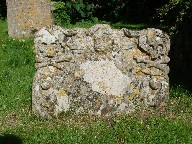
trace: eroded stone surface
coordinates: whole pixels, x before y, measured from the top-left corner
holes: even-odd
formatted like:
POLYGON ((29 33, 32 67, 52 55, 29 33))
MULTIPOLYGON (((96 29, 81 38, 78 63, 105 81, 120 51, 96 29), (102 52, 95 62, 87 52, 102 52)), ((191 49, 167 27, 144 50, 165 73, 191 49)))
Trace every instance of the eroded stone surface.
POLYGON ((170 48, 170 41, 168 36, 160 30, 152 28, 139 31, 131 31, 127 29, 113 29, 108 25, 99 24, 87 29, 80 28, 70 29, 63 29, 57 26, 47 27, 42 28, 37 34, 35 39, 36 59, 36 63, 35 65, 37 70, 34 78, 32 100, 33 113, 48 118, 61 112, 70 110, 76 113, 84 113, 105 115, 122 112, 128 113, 138 108, 152 106, 159 106, 159 103, 166 102, 169 94, 169 80, 168 76, 169 68, 167 64, 169 61, 168 53, 170 48))

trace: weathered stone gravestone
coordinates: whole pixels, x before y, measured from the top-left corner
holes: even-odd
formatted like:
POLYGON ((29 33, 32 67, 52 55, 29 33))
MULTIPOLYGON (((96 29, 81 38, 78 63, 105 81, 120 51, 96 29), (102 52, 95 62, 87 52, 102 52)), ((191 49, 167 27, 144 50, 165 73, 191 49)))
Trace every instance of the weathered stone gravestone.
POLYGON ((10 37, 13 37, 20 38, 33 36, 35 32, 39 30, 43 27, 52 24, 51 7, 50 1, 48 0, 6 0, 7 4, 7 11, 8 29, 8 33, 10 37))
POLYGON ((127 29, 113 29, 108 25, 99 24, 87 29, 78 28, 72 29, 63 29, 57 26, 45 27, 38 32, 35 39, 36 59, 36 73, 34 79, 32 97, 32 108, 34 113, 43 117, 50 117, 69 110, 75 113, 83 113, 103 115, 107 115, 124 112, 127 113, 133 111, 138 108, 142 108, 150 106, 158 106, 163 102, 167 101, 169 93, 169 80, 168 76, 169 68, 167 64, 169 61, 168 53, 170 48, 170 40, 168 36, 159 29, 150 28, 139 31, 131 31, 127 29))

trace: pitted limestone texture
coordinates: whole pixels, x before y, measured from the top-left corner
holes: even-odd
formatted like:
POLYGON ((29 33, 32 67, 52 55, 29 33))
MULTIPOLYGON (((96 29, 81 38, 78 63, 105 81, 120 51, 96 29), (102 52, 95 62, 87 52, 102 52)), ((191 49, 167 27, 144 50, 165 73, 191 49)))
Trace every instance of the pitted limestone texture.
POLYGON ((50 118, 57 115, 62 112, 71 111, 75 113, 84 113, 102 115, 110 115, 116 113, 128 113, 138 109, 153 106, 157 107, 162 103, 167 101, 169 93, 169 68, 167 64, 169 61, 168 53, 170 48, 170 40, 167 34, 158 29, 150 28, 139 31, 132 31, 124 28, 122 29, 112 29, 109 25, 103 24, 98 24, 88 29, 81 28, 67 29, 63 29, 60 27, 55 25, 42 28, 35 36, 36 64, 36 73, 34 77, 32 92, 32 109, 35 114, 43 117, 50 118))
POLYGON ((8 33, 10 37, 22 38, 34 36, 35 33, 43 27, 52 24, 51 5, 51 4, 50 0, 6 0, 7 4, 7 11, 8 29, 8 33))

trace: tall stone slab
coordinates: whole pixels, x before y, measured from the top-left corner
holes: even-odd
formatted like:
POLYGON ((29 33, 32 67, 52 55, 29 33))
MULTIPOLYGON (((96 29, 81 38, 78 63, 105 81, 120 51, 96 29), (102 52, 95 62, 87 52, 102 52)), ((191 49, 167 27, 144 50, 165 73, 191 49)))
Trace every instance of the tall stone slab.
POLYGON ((50 0, 7 0, 7 11, 8 29, 8 33, 10 37, 22 38, 26 37, 30 37, 32 36, 39 30, 43 27, 52 24, 51 7, 50 0))
POLYGON ((75 113, 84 113, 102 115, 108 115, 116 113, 128 113, 138 109, 145 108, 150 106, 157 107, 162 103, 167 101, 169 93, 169 68, 167 64, 169 61, 168 53, 170 48, 170 39, 165 33, 158 29, 151 28, 138 31, 133 31, 126 29, 113 29, 108 25, 99 24, 87 29, 78 28, 72 29, 63 29, 57 26, 45 27, 38 32, 35 39, 36 59, 36 71, 32 90, 32 106, 33 112, 37 115, 48 118, 58 114, 64 111, 71 111, 75 113))

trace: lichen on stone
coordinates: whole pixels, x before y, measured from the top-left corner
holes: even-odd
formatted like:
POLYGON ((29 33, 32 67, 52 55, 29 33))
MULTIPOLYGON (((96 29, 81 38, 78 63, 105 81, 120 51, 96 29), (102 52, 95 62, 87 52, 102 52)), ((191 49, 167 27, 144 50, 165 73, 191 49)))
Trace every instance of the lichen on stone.
MULTIPOLYGON (((7 13, 8 29, 8 33, 10 37, 23 38, 30 37, 34 36, 35 33, 43 27, 47 25, 51 25, 53 20, 52 19, 51 8, 51 4, 50 0, 6 0, 7 4, 7 13)), ((46 31, 47 33, 49 32, 47 31, 46 31)))
POLYGON ((132 31, 124 28, 122 29, 113 29, 108 25, 102 24, 98 24, 88 29, 79 28, 71 29, 63 29, 58 26, 50 26, 42 28, 36 35, 35 40, 36 62, 36 73, 34 79, 32 91, 32 106, 33 112, 37 115, 48 118, 57 115, 62 112, 71 111, 75 113, 86 113, 100 115, 108 115, 116 113, 129 113, 139 108, 143 108, 151 106, 157 106, 167 101, 169 93, 169 68, 167 64, 169 61, 168 53, 170 48, 170 40, 167 34, 158 29, 150 28, 139 31, 132 31))

